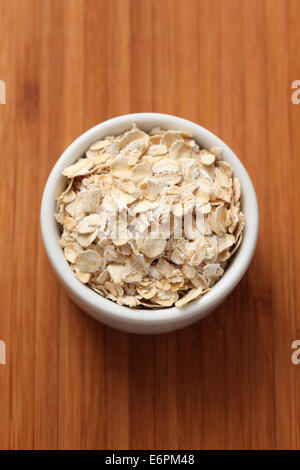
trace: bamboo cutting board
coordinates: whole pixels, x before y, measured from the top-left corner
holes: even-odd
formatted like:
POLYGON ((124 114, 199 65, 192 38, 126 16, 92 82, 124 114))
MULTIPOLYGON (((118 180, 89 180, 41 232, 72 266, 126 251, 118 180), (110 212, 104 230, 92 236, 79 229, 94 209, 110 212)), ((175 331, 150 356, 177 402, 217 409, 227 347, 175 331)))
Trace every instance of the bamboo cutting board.
POLYGON ((0 78, 6 85, 6 104, 0 104, 1 179, 0 190, 0 277, 0 339, 6 343, 6 364, 0 366, 0 449, 300 449, 300 367, 291 362, 291 343, 300 337, 300 258, 299 237, 300 105, 291 103, 292 82, 300 78, 300 0, 0 0, 0 78), (261 221, 259 240, 254 259, 243 280, 222 306, 204 320, 182 331, 158 336, 136 336, 118 332, 99 324, 81 312, 65 294, 52 272, 42 245, 39 226, 39 209, 43 187, 54 162, 73 139, 92 126, 121 113, 151 111, 175 114, 199 123, 224 139, 242 160, 255 184, 259 201, 261 221))

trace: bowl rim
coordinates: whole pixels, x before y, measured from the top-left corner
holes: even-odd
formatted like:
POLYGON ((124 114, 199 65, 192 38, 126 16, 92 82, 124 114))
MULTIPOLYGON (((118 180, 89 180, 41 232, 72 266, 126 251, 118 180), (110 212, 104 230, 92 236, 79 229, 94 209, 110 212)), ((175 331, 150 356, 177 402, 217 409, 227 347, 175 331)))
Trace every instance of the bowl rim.
POLYGON ((245 168, 239 159, 226 143, 210 131, 200 125, 186 119, 173 115, 158 113, 135 113, 121 115, 102 122, 89 129, 73 141, 64 151, 56 162, 48 178, 43 192, 40 216, 42 238, 49 259, 59 279, 65 284, 73 298, 80 300, 95 312, 101 313, 101 317, 112 317, 117 321, 142 325, 157 325, 180 322, 194 317, 201 318, 218 306, 225 297, 233 290, 245 273, 250 263, 254 253, 257 241, 259 225, 259 212, 257 198, 253 184, 245 168), (201 138, 215 141, 214 145, 222 148, 225 160, 229 160, 241 182, 243 199, 247 202, 251 216, 251 223, 246 219, 246 231, 243 240, 232 261, 220 279, 204 296, 180 308, 172 307, 157 309, 139 309, 122 306, 99 295, 89 287, 83 284, 75 277, 71 268, 65 259, 58 241, 57 223, 54 218, 54 207, 57 183, 63 169, 79 158, 93 141, 110 134, 109 129, 113 127, 117 127, 129 129, 134 121, 139 125, 139 121, 148 122, 140 128, 151 128, 159 126, 163 128, 188 130, 193 134, 201 134, 201 138))

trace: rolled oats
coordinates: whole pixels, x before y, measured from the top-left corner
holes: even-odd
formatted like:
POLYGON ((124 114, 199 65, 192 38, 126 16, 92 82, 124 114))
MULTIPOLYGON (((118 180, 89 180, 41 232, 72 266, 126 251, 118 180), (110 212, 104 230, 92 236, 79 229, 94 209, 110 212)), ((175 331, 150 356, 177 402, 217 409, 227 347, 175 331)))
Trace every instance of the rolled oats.
POLYGON ((69 179, 65 190, 58 196, 55 217, 61 229, 60 243, 66 259, 70 264, 76 277, 100 295, 121 305, 132 307, 158 308, 175 306, 181 307, 205 294, 223 274, 229 259, 241 243, 245 220, 240 208, 241 187, 229 164, 222 159, 221 148, 201 149, 188 132, 155 128, 148 134, 133 125, 132 129, 119 136, 107 136, 91 145, 86 154, 75 163, 64 169, 63 174, 69 179))

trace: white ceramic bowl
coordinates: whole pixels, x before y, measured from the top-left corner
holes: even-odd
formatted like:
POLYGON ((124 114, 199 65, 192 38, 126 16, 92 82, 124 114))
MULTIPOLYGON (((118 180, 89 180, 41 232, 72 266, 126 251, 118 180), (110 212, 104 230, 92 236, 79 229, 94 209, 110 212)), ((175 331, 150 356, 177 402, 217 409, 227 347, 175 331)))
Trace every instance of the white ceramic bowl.
POLYGON ((58 277, 67 290, 71 298, 87 313, 96 319, 112 327, 129 332, 150 334, 167 332, 181 328, 203 318, 218 306, 229 294, 241 279, 248 267, 253 255, 256 245, 259 223, 259 215, 256 194, 249 176, 243 165, 234 153, 226 144, 213 134, 199 125, 184 119, 171 115, 151 113, 140 113, 120 116, 101 123, 90 129, 75 140, 62 154, 52 170, 45 187, 41 207, 41 224, 42 236, 48 257, 58 277), (77 280, 64 256, 63 252, 59 244, 59 236, 58 227, 54 217, 55 207, 55 197, 64 188, 66 181, 61 175, 63 169, 71 164, 84 154, 87 149, 91 144, 107 135, 113 135, 122 133, 130 129, 134 121, 142 130, 149 130, 159 126, 164 129, 187 130, 200 145, 206 148, 214 146, 222 147, 224 159, 229 162, 235 174, 240 179, 242 190, 242 209, 244 213, 246 225, 242 242, 240 246, 222 277, 207 294, 182 308, 169 308, 153 310, 135 309, 119 305, 102 297, 91 289, 77 280))

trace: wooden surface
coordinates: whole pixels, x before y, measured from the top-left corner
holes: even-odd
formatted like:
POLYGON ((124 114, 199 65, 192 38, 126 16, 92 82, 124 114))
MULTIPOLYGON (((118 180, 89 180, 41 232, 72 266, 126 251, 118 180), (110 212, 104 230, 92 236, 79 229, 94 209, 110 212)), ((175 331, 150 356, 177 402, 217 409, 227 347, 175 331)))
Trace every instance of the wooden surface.
POLYGON ((0 0, 0 79, 6 82, 6 105, 0 105, 0 208, 0 277, 0 339, 6 342, 8 364, 0 366, 0 448, 5 449, 281 449, 300 448, 300 367, 291 363, 291 343, 300 337, 300 259, 299 236, 300 107, 291 103, 291 82, 300 78, 300 0, 0 0), (42 245, 39 226, 39 209, 43 187, 53 164, 67 145, 85 130, 106 119, 121 113, 151 111, 175 114, 199 123, 216 133, 236 151, 252 177, 258 194, 261 218, 259 241, 253 262, 244 279, 222 306, 205 320, 179 332, 158 336, 138 336, 121 333, 98 324, 80 311, 66 295, 55 278, 42 245))

